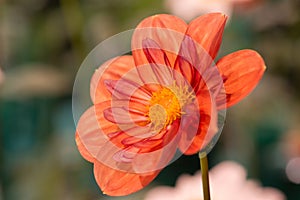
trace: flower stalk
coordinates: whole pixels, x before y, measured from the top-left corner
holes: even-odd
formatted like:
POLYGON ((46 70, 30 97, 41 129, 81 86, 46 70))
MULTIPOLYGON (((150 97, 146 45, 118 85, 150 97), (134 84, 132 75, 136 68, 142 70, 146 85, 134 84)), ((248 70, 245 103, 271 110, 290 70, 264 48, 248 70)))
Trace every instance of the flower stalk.
POLYGON ((211 199, 210 196, 209 178, 208 171, 208 165, 207 154, 205 153, 199 153, 200 163, 202 177, 202 181, 203 193, 204 200, 209 200, 211 199))

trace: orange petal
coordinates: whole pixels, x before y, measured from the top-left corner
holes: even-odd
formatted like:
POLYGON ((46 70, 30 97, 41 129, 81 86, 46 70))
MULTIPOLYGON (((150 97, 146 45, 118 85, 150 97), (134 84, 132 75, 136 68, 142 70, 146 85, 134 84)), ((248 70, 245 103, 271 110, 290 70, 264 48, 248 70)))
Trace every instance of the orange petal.
MULTIPOLYGON (((95 72, 91 80, 90 87, 90 95, 93 102, 95 104, 111 99, 111 94, 106 88, 104 82, 104 80, 117 80, 124 76, 127 72, 131 70, 135 70, 135 66, 134 64, 133 57, 131 56, 121 56, 112 59, 106 62, 99 67, 95 72)), ((138 79, 138 77, 133 77, 132 81, 138 79)))
MULTIPOLYGON (((147 88, 142 86, 141 87, 142 83, 138 83, 134 80, 130 80, 123 78, 119 80, 105 80, 104 83, 109 92, 114 96, 114 99, 132 101, 138 102, 147 105, 147 104, 151 97, 151 93, 146 89, 147 88)), ((137 80, 139 76, 137 73, 135 76, 137 80)))
MULTIPOLYGON (((92 106, 82 115, 78 122, 76 129, 76 136, 77 134, 76 140, 79 150, 87 160, 92 161, 97 158, 99 152, 104 145, 109 142, 109 138, 106 135, 107 132, 113 132, 119 130, 116 125, 106 120, 102 120, 100 124, 97 117, 96 107, 92 106), (91 159, 91 157, 94 158, 95 159, 91 159)), ((105 102, 97 105, 102 107, 102 109, 106 109, 110 106, 110 102, 105 102)))
POLYGON ((221 44, 223 32, 227 18, 226 16, 220 13, 212 13, 204 15, 203 15, 193 20, 189 25, 186 34, 191 37, 201 46, 205 49, 212 58, 213 59, 215 59, 221 44))
POLYGON ((83 158, 90 162, 94 162, 95 159, 94 158, 88 151, 80 139, 79 134, 78 136, 78 132, 76 132, 75 136, 75 140, 79 151, 83 158))
POLYGON ((178 143, 180 138, 180 135, 178 131, 179 125, 178 119, 173 124, 166 128, 168 130, 163 131, 164 136, 158 136, 162 138, 156 138, 160 133, 158 135, 154 135, 153 137, 143 141, 136 143, 134 146, 138 148, 141 148, 139 153, 137 155, 133 160, 133 168, 138 172, 145 172, 158 170, 162 169, 168 165, 174 156, 178 147, 178 143))
POLYGON ((200 77, 206 76, 207 71, 213 61, 209 54, 198 44, 191 37, 187 36, 185 36, 183 40, 177 57, 174 66, 175 64, 174 69, 180 72, 190 84, 193 88, 193 89, 197 91, 197 89, 202 78, 200 77))
POLYGON ((134 171, 131 165, 127 163, 123 163, 126 158, 128 154, 135 155, 139 149, 126 146, 122 144, 122 139, 129 137, 125 133, 120 136, 124 137, 120 139, 121 141, 114 140, 109 136, 117 133, 118 131, 121 132, 119 127, 115 124, 108 121, 104 119, 103 114, 99 117, 97 111, 97 109, 102 109, 102 111, 106 109, 110 106, 110 102, 104 102, 100 104, 99 103, 98 108, 94 106, 89 108, 81 117, 78 123, 76 131, 78 135, 77 141, 79 148, 79 150, 87 160, 95 162, 101 162, 110 167, 113 168, 123 169, 132 172, 134 171), (120 151, 125 151, 123 152, 128 153, 119 159, 120 151))
POLYGON ((217 114, 216 107, 210 94, 208 90, 204 90, 202 89, 197 95, 198 102, 198 106, 193 105, 185 111, 186 115, 183 119, 181 126, 182 135, 179 143, 179 147, 181 151, 186 155, 191 155, 196 153, 201 150, 205 149, 217 132, 218 129, 217 124, 217 114))
MULTIPOLYGON (((129 136, 126 134, 121 134, 120 137, 112 138, 111 139, 111 135, 115 135, 119 132, 122 133, 119 126, 106 120, 103 115, 103 111, 109 108, 111 104, 110 101, 106 101, 89 108, 81 117, 78 123, 76 130, 79 138, 85 149, 78 149, 86 155, 90 155, 96 160, 104 162, 109 166, 114 166, 117 164, 114 157, 119 151, 126 148, 126 146, 122 144, 122 140, 129 136)), ((90 156, 85 156, 90 160, 90 156)))
MULTIPOLYGON (((217 66, 223 78, 224 85, 226 94, 226 99, 227 103, 226 107, 229 107, 235 104, 241 100, 245 97, 255 88, 259 81, 261 79, 266 68, 265 64, 262 58, 256 51, 250 50, 241 50, 230 54, 222 58, 217 62, 217 66)), ((218 108, 219 109, 225 108, 225 105, 219 105, 218 108)))
POLYGON ((175 16, 164 14, 159 14, 146 18, 141 22, 139 24, 136 28, 133 35, 132 40, 132 54, 134 58, 136 66, 143 65, 149 63, 143 51, 143 46, 142 42, 146 39, 150 39, 154 41, 158 44, 160 48, 166 51, 167 57, 173 67, 173 65, 177 54, 183 37, 185 33, 187 28, 187 24, 181 19, 175 16))
POLYGON ((128 173, 123 171, 119 171, 106 166, 99 162, 94 163, 94 173, 96 180, 97 183, 101 189, 102 189, 103 193, 111 196, 119 196, 128 195, 139 190, 143 188, 147 185, 156 177, 159 172, 160 171, 157 171, 149 173, 140 174, 134 173, 128 173))
POLYGON ((162 49, 160 47, 154 40, 150 39, 144 39, 143 43, 142 41, 143 46, 143 50, 146 57, 150 65, 149 64, 150 67, 145 66, 143 67, 138 67, 137 69, 141 76, 149 76, 149 72, 150 73, 155 75, 156 83, 158 83, 162 85, 170 85, 172 84, 174 79, 173 76, 172 67, 169 60, 168 61, 167 53, 162 49), (142 72, 146 72, 147 70, 147 75, 142 72))
MULTIPOLYGON (((82 117, 83 119, 86 118, 90 121, 93 121, 93 123, 78 123, 82 125, 82 137, 89 136, 85 139, 92 145, 88 145, 93 151, 93 147, 98 143, 98 151, 92 154, 100 160, 105 154, 100 155, 96 155, 99 151, 100 147, 101 148, 105 149, 110 148, 109 143, 113 144, 114 147, 111 149, 109 155, 112 155, 121 150, 131 145, 136 145, 135 142, 147 140, 147 138, 153 136, 156 131, 151 128, 150 124, 143 122, 141 123, 130 120, 132 116, 129 112, 130 116, 123 115, 129 118, 124 120, 128 123, 120 123, 116 124, 109 121, 106 118, 113 121, 111 118, 118 116, 108 116, 111 108, 114 104, 130 109, 134 110, 138 113, 141 106, 136 103, 132 103, 129 108, 126 102, 120 101, 116 101, 111 104, 111 102, 105 102, 98 104, 94 106, 95 110, 90 109, 87 113, 93 113, 85 115, 88 117, 82 117), (98 132, 93 132, 92 130, 98 127, 93 128, 94 122, 99 123, 98 132), (93 117, 96 112, 97 118, 93 117), (93 133, 89 133, 90 130, 93 133), (100 139, 96 139, 97 136, 100 139), (106 142, 108 146, 106 148, 106 142), (136 141, 132 143, 133 140, 136 141)), ((146 149, 153 149, 156 144, 155 142, 149 142, 146 149)), ((119 121, 124 122, 122 118, 115 121, 119 121)))
POLYGON ((145 122, 145 125, 149 118, 144 114, 146 113, 141 113, 134 110, 129 109, 131 108, 120 106, 114 106, 104 110, 104 116, 107 120, 111 122, 116 123, 119 125, 126 124, 139 124, 145 122))
MULTIPOLYGON (((77 136, 76 140, 79 150, 85 159, 94 162, 94 172, 96 180, 98 184, 104 192, 106 194, 116 196, 127 195, 141 189, 151 182, 159 172, 158 165, 161 164, 161 156, 165 153, 170 154, 170 152, 160 152, 154 156, 146 154, 138 154, 139 148, 132 146, 127 147, 125 146, 121 146, 119 141, 119 146, 115 145, 109 135, 110 135, 118 131, 118 126, 105 120, 103 114, 103 110, 107 109, 110 105, 110 101, 106 101, 90 108, 83 114, 78 123, 77 130, 77 136), (96 111, 102 111, 100 116, 96 115, 96 111), (152 167, 153 171, 148 170, 145 166, 152 167), (140 165, 141 161, 143 161, 144 165, 140 165), (137 170, 141 173, 136 173, 137 170), (146 166, 144 162, 148 164, 146 166)), ((125 138, 129 137, 124 134, 125 138)), ((174 156, 175 151, 173 153, 174 156)))
MULTIPOLYGON (((135 130, 126 130, 126 134, 129 134, 125 137, 125 132, 117 133, 116 135, 112 135, 111 141, 116 139, 121 140, 125 147, 119 149, 119 151, 115 152, 113 155, 114 160, 120 163, 123 162, 130 163, 130 172, 141 173, 146 173, 154 171, 159 170, 167 166, 167 165, 174 156, 178 145, 179 134, 178 133, 178 124, 176 125, 172 124, 167 130, 163 130, 162 133, 151 133, 152 129, 147 129, 147 126, 143 127, 134 127, 135 130), (136 133, 131 132, 136 130, 136 133), (160 135, 160 137, 157 136, 160 135)), ((119 164, 118 167, 122 167, 119 164)))

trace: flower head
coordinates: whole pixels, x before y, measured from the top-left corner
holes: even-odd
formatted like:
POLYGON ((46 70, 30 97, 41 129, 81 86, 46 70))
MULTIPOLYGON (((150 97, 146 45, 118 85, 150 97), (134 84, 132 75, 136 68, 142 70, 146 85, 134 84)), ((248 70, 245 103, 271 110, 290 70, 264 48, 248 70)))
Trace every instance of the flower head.
MULTIPOLYGON (((240 165, 234 162, 230 161, 226 161, 219 164, 213 168, 210 172, 211 198, 215 200, 238 200, 242 199, 247 200, 284 200, 285 198, 283 194, 278 190, 274 188, 264 188, 259 185, 259 183, 253 180, 246 180, 246 172, 244 168, 240 165)), ((175 188, 164 186, 157 187, 149 191, 146 196, 145 200, 202 200, 202 190, 201 173, 199 172, 193 176, 187 175, 182 175, 177 181, 175 188)))
POLYGON ((227 16, 217 13, 200 16, 189 24, 174 16, 162 14, 149 17, 143 20, 136 28, 132 38, 132 55, 120 56, 112 59, 103 64, 94 74, 91 80, 90 92, 93 105, 81 117, 76 128, 76 142, 83 157, 94 164, 94 172, 97 183, 106 194, 115 196, 129 194, 143 188, 155 178, 162 168, 170 162, 179 148, 182 153, 188 155, 209 149, 218 130, 218 111, 235 104, 251 92, 261 78, 265 69, 264 62, 258 53, 252 50, 242 50, 228 55, 222 58, 215 64, 213 63, 219 49, 227 16))

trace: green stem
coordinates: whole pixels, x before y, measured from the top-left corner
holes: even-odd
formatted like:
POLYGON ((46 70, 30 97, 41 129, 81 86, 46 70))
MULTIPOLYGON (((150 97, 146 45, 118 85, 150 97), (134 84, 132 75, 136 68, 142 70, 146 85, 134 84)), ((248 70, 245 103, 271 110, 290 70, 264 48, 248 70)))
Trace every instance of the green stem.
POLYGON ((201 168, 202 180, 203 192, 204 200, 209 200, 211 199, 210 196, 209 179, 208 170, 208 165, 207 154, 205 153, 199 153, 200 163, 201 168))

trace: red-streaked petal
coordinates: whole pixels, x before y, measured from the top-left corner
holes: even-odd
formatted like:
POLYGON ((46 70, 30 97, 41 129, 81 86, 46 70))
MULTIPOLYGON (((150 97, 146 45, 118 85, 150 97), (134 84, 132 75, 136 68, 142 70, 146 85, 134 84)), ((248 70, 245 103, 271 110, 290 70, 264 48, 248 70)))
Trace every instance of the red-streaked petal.
MULTIPOLYGON (((226 99, 227 103, 226 107, 229 107, 237 103, 245 97, 255 88, 259 81, 262 77, 266 68, 265 64, 262 58, 256 51, 250 50, 241 50, 230 54, 222 58, 217 62, 217 66, 223 78, 224 85, 226 94, 226 99)), ((218 104, 218 109, 222 109, 225 108, 225 104, 218 104)))
MULTIPOLYGON (((121 56, 112 59, 106 62, 99 67, 95 72, 91 80, 90 87, 90 95, 93 102, 95 104, 111 99, 111 94, 107 89, 104 84, 104 80, 118 80, 128 72, 135 69, 134 61, 132 56, 121 56)), ((134 77, 126 77, 137 81, 138 81, 138 76, 134 77)))
POLYGON ((177 57, 175 63, 174 69, 178 71, 182 74, 196 92, 200 83, 200 82, 204 80, 205 79, 200 77, 203 77, 213 61, 209 54, 208 54, 204 48, 203 48, 195 41, 189 36, 185 36, 183 40, 177 57))
POLYGON ((173 123, 165 128, 164 128, 157 133, 152 135, 153 136, 139 142, 138 142, 133 145, 141 149, 140 153, 141 152, 150 152, 158 150, 163 149, 167 146, 174 146, 175 144, 175 149, 177 148, 177 144, 178 143, 174 142, 178 140, 178 131, 180 123, 180 121, 179 120, 175 120, 173 123))
POLYGON ((197 144, 198 145, 196 151, 194 151, 195 147, 194 146, 193 141, 196 136, 196 134, 200 125, 200 113, 197 107, 193 104, 190 104, 185 107, 184 112, 186 112, 184 116, 183 115, 181 121, 182 121, 180 129, 181 135, 181 137, 179 143, 179 148, 181 152, 188 155, 193 153, 199 151, 201 146, 202 146, 202 142, 197 144))
MULTIPOLYGON (((118 126, 105 120, 103 114, 103 110, 107 109, 110 105, 110 101, 106 101, 88 109, 82 116, 79 121, 77 128, 79 146, 81 152, 85 158, 95 163, 94 170, 97 183, 106 194, 116 196, 129 194, 142 188, 154 179, 161 168, 165 167, 173 156, 174 156, 177 145, 177 141, 169 142, 169 145, 166 144, 166 148, 162 148, 156 151, 141 153, 139 148, 134 145, 128 146, 126 144, 122 146, 121 143, 123 139, 128 138, 128 135, 123 133, 117 134, 118 126), (124 137, 117 143, 113 140, 119 136, 124 137), (112 138, 109 136, 116 133, 112 138)), ((164 145, 167 141, 171 136, 162 138, 164 145)), ((144 148, 150 148, 152 144, 148 143, 144 148)), ((171 135, 175 135, 174 131, 171 135)))
POLYGON ((132 162, 132 167, 135 172, 139 173, 143 173, 153 171, 164 168, 171 160, 174 156, 177 148, 180 135, 178 133, 179 121, 177 120, 170 125, 158 133, 155 131, 148 125, 144 127, 132 127, 132 129, 125 130, 121 132, 114 134, 111 139, 112 142, 117 141, 117 144, 121 142, 124 146, 119 152, 114 153, 114 157, 121 161, 126 162, 132 162))
POLYGON ((115 99, 111 101, 111 107, 121 107, 127 112, 132 112, 136 114, 139 114, 144 116, 148 113, 149 109, 149 102, 144 103, 144 102, 141 103, 137 101, 133 101, 131 100, 129 101, 125 99, 126 100, 115 100, 115 99))
MULTIPOLYGON (((82 126, 82 137, 89 134, 89 138, 87 138, 87 143, 90 143, 88 139, 90 139, 92 143, 91 148, 94 146, 92 142, 97 142, 99 143, 98 147, 98 151, 93 152, 93 156, 99 152, 99 149, 105 149, 111 148, 109 154, 112 155, 117 152, 130 146, 125 142, 124 142, 127 138, 134 137, 138 138, 140 140, 150 136, 153 132, 149 132, 148 124, 142 123, 140 124, 132 122, 128 124, 118 124, 108 121, 104 111, 111 108, 112 105, 111 102, 107 101, 94 106, 94 110, 89 108, 85 117, 84 114, 82 118, 91 121, 86 127, 82 126), (94 123, 98 123, 99 125, 98 130, 98 134, 90 134, 86 131, 90 130, 90 126, 95 126, 94 123), (106 148, 105 145, 109 145, 106 148), (96 138, 99 137, 99 139, 96 138)), ((102 158, 103 156, 98 154, 98 159, 100 159, 99 156, 102 158)), ((125 102, 118 101, 122 107, 121 103, 125 102)), ((89 144, 85 146, 90 146, 89 144)))
MULTIPOLYGON (((94 108, 92 107, 83 114, 79 122, 77 129, 78 135, 77 140, 78 147, 80 151, 84 158, 90 161, 94 162, 94 173, 97 183, 104 193, 112 196, 116 196, 127 195, 141 189, 151 182, 155 178, 159 171, 157 170, 152 172, 139 174, 135 173, 130 159, 127 161, 122 158, 118 159, 116 157, 122 149, 117 147, 107 139, 106 135, 99 128, 97 120, 95 116, 94 108)), ((108 130, 106 125, 103 130, 108 130)), ((126 154, 131 153, 129 152, 125 152, 126 154)), ((105 107, 104 103, 101 105, 105 107)), ((127 155, 122 155, 124 157, 127 155)))
POLYGON ((78 132, 75 133, 75 138, 76 144, 80 153, 84 159, 85 159, 90 162, 94 162, 95 159, 94 158, 88 151, 82 142, 79 137, 78 132))
POLYGON ((182 120, 181 131, 182 132, 181 137, 179 144, 180 150, 186 155, 191 155, 196 153, 206 148, 218 130, 217 123, 217 114, 216 107, 213 102, 212 97, 208 90, 201 90, 197 95, 198 102, 198 106, 191 104, 190 107, 185 109, 187 114, 182 120), (196 121, 197 123, 193 123, 196 121))
MULTIPOLYGON (((109 140, 105 133, 109 133, 118 131, 119 129, 115 124, 108 121, 103 118, 103 120, 99 121, 98 122, 98 117, 96 111, 96 107, 92 106, 94 107, 91 107, 87 110, 83 114, 79 120, 77 125, 76 130, 78 137, 77 141, 80 141, 79 150, 84 153, 88 152, 90 155, 96 159, 98 154, 101 147, 105 145, 109 140), (86 149, 81 149, 82 145, 86 149)), ((108 101, 97 105, 103 109, 107 109, 110 105, 110 102, 108 101)), ((87 157, 89 161, 90 156, 87 156, 87 157)))
POLYGON ((152 39, 165 51, 169 61, 172 67, 173 65, 183 37, 185 33, 187 28, 187 24, 181 19, 175 16, 164 14, 159 14, 146 18, 142 21, 139 24, 136 28, 132 38, 132 54, 134 58, 136 66, 143 65, 149 63, 143 51, 143 46, 142 42, 146 39, 152 39))
POLYGON ((208 103, 208 105, 210 105, 213 98, 214 102, 219 103, 216 105, 226 104, 226 94, 223 92, 225 91, 224 87, 223 78, 217 67, 213 66, 209 66, 201 76, 197 84, 195 89, 196 93, 196 98, 198 99, 198 103, 203 107, 204 106, 208 103))
MULTIPOLYGON (((120 152, 124 151, 128 154, 134 153, 134 157, 139 150, 139 149, 135 147, 131 147, 122 144, 122 140, 129 137, 126 133, 121 131, 118 125, 110 122, 105 119, 103 115, 103 111, 110 106, 110 102, 107 101, 90 108, 82 115, 80 119, 76 130, 78 134, 78 138, 80 151, 87 160, 95 162, 101 162, 107 166, 111 168, 117 169, 130 172, 134 172, 133 168, 131 163, 125 162, 124 163, 124 159, 115 159, 119 157, 120 152), (102 112, 98 113, 96 111, 102 111, 102 112)), ((125 159, 127 154, 123 154, 125 159)))
POLYGON ((197 68, 199 63, 198 56, 195 44, 190 37, 184 37, 177 57, 174 65, 174 69, 179 71, 185 78, 190 84, 195 79, 196 79, 197 74, 194 73, 197 72, 197 68))
MULTIPOLYGON (((153 130, 153 128, 151 128, 150 124, 148 124, 144 126, 136 126, 126 127, 125 126, 123 130, 127 137, 122 140, 122 144, 126 145, 124 146, 136 145, 136 143, 142 142, 149 139, 150 138, 155 134, 156 134, 157 131, 153 130)), ((154 145, 153 144, 149 144, 147 148, 152 149, 154 145)), ((141 151, 144 149, 140 149, 141 151)))
MULTIPOLYGON (((119 148, 119 150, 110 150, 115 152, 130 146, 128 145, 133 145, 140 149, 141 152, 155 151, 156 150, 163 147, 163 145, 168 144, 175 136, 175 130, 177 130, 175 125, 167 129, 169 134, 165 133, 166 137, 161 138, 160 134, 156 134, 157 131, 153 130, 148 122, 136 123, 133 122, 128 124, 116 124, 111 122, 107 120, 104 111, 111 108, 111 102, 104 102, 94 106, 95 110, 90 109, 87 113, 86 116, 82 117, 83 119, 87 118, 87 120, 95 122, 96 119, 99 123, 98 134, 107 136, 107 138, 104 137, 105 140, 109 140, 116 148, 119 148), (97 114, 97 119, 91 114, 97 114), (156 141, 158 135, 160 137, 158 142, 156 141)), ((83 136, 86 133, 85 130, 90 130, 90 126, 94 125, 90 122, 86 128, 82 127, 83 136)), ((91 135, 89 139, 93 142, 97 140, 93 136, 95 135, 91 135)), ((103 146, 98 146, 98 149, 103 147, 106 141, 102 141, 100 144, 103 146)), ((121 105, 122 102, 116 101, 121 105)), ((95 155, 96 151, 91 155, 95 155)))
POLYGON ((124 124, 136 124, 149 121, 148 120, 148 117, 143 114, 129 110, 125 107, 111 107, 105 110, 104 111, 104 115, 107 120, 111 122, 119 124, 119 125, 124 124))
POLYGON ((177 149, 180 136, 178 133, 179 124, 179 120, 175 120, 173 124, 169 126, 165 132, 163 137, 160 139, 153 139, 156 137, 150 138, 135 144, 134 146, 141 149, 139 153, 133 160, 133 167, 137 172, 152 171, 163 168, 167 166, 174 156, 177 149))
MULTIPOLYGON (((79 137, 78 133, 76 133, 76 141, 79 150, 82 156, 87 160, 94 163, 94 173, 97 183, 106 195, 117 196, 127 195, 141 189, 150 183, 157 175, 160 171, 156 171, 149 173, 138 174, 136 173, 131 173, 114 169, 98 161, 90 154, 81 141, 79 137)), ((106 152, 101 152, 104 153, 106 152)))
MULTIPOLYGON (((128 80, 124 78, 123 78, 119 80, 104 80, 104 83, 108 91, 113 95, 114 99, 123 100, 134 101, 143 104, 147 105, 147 104, 151 97, 151 93, 143 86, 141 86, 141 83, 138 83, 132 80, 128 80)), ((137 78, 138 80, 138 74, 136 74, 137 78)))
POLYGON ((144 75, 149 76, 149 73, 154 74, 157 81, 159 83, 163 85, 170 85, 173 83, 174 77, 173 79, 172 67, 165 51, 162 49, 160 47, 154 40, 147 38, 142 42, 143 48, 143 50, 148 61, 151 67, 146 71, 149 71, 148 74, 142 74, 140 73, 146 70, 140 71, 139 69, 143 68, 138 66, 137 70, 139 71, 141 77, 146 76, 144 75))
POLYGON ((221 44, 223 32, 227 18, 226 16, 220 13, 212 13, 204 15, 203 15, 193 20, 189 25, 186 34, 191 37, 200 45, 205 49, 212 58, 213 59, 215 59, 221 44))
POLYGON ((99 162, 95 162, 94 167, 94 173, 96 180, 97 183, 102 190, 104 194, 106 194, 112 196, 119 196, 128 195, 139 190, 143 188, 147 185, 156 177, 159 172, 160 171, 156 171, 149 173, 137 174, 139 173, 130 173, 122 171, 119 171, 108 167, 99 162))
MULTIPOLYGON (((103 113, 104 110, 109 108, 111 102, 106 101, 89 108, 81 117, 78 123, 77 129, 76 130, 78 134, 80 140, 84 147, 85 147, 86 151, 79 149, 84 153, 89 153, 94 159, 94 161, 97 160, 111 167, 116 167, 117 163, 114 159, 114 155, 121 150, 126 148, 126 146, 122 144, 122 140, 129 136, 125 134, 120 134, 120 137, 116 138, 115 136, 112 140, 111 135, 121 132, 120 127, 116 124, 110 122, 104 118, 103 113)), ((89 156, 86 157, 90 160, 89 156)))

